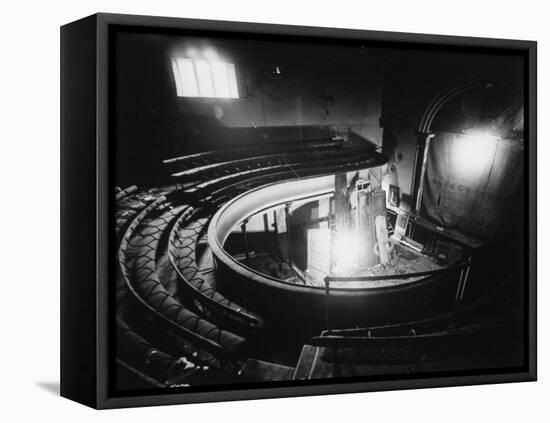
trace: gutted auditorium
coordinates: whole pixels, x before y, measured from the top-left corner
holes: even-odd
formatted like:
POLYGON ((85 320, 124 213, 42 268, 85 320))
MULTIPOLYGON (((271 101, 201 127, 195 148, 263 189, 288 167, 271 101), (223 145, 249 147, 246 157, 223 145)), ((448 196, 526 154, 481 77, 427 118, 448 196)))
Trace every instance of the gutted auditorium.
POLYGON ((114 386, 117 391, 152 389, 205 390, 215 387, 319 383, 324 380, 377 380, 519 367, 525 360, 525 253, 524 64, 521 57, 505 52, 429 48, 425 46, 266 37, 248 38, 236 35, 154 33, 130 30, 117 32, 112 44, 110 133, 114 160, 112 230, 115 241, 112 314, 114 386))

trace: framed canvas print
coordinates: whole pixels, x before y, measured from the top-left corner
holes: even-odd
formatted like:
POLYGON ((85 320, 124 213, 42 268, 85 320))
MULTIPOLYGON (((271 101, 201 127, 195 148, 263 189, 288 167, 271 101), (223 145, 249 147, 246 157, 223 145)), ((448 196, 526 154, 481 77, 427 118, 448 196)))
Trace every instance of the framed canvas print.
POLYGON ((61 395, 93 407, 104 408, 536 380, 536 42, 286 26, 123 15, 97 14, 61 27, 61 186, 62 190, 61 395))

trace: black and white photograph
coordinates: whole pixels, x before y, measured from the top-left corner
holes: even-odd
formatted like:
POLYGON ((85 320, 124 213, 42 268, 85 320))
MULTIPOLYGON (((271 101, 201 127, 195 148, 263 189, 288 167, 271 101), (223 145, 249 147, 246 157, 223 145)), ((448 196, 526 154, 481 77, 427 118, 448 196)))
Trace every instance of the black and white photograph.
POLYGON ((109 385, 114 394, 197 392, 251 387, 308 386, 329 382, 374 381, 520 371, 527 366, 528 205, 526 56, 514 50, 453 47, 323 38, 121 27, 109 33, 109 141, 112 154, 114 210, 109 219, 113 241, 110 327, 113 344, 109 385))
POLYGON ((2 110, 2 259, 3 301, 0 310, 2 401, 0 422, 196 423, 344 423, 349 420, 390 423, 535 423, 548 421, 550 296, 549 289, 550 189, 550 142, 550 27, 543 2, 396 0, 380 2, 253 1, 89 0, 23 1, 5 3, 0 37, 3 55, 0 83, 2 110))

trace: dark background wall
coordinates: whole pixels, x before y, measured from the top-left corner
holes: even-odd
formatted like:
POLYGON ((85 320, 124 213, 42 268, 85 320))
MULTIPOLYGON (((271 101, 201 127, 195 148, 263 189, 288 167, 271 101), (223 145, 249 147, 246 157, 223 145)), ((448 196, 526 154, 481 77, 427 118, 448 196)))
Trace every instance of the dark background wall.
MULTIPOLYGON (((456 99, 447 105, 434 121, 433 131, 459 132, 499 117, 505 107, 515 104, 522 117, 522 62, 520 57, 503 54, 386 48, 299 42, 212 38, 138 33, 118 33, 115 42, 115 93, 116 183, 122 186, 136 183, 143 186, 167 183, 167 173, 162 164, 163 159, 195 152, 252 144, 330 137, 339 134, 346 136, 351 131, 380 145, 391 161, 384 170, 386 182, 399 186, 404 197, 412 194, 412 181, 419 121, 430 100, 440 91, 454 84, 471 80, 488 81, 486 87, 456 99), (173 57, 186 57, 191 49, 199 53, 211 48, 223 61, 235 63, 240 99, 177 98, 170 59, 173 57), (282 72, 279 76, 273 74, 276 67, 282 72)), ((521 122, 511 135, 519 140, 524 136, 521 122)))
POLYGON ((115 46, 116 69, 115 102, 116 124, 117 184, 125 185, 133 183, 154 184, 163 176, 162 159, 195 152, 238 146, 253 143, 289 141, 326 137, 341 133, 345 136, 350 130, 378 144, 382 143, 382 131, 380 125, 383 79, 381 50, 356 47, 302 43, 287 43, 234 39, 230 40, 145 34, 122 33, 117 35, 115 46), (222 60, 235 64, 240 99, 224 99, 178 98, 170 61, 172 57, 187 57, 190 49, 200 52, 208 48, 214 50, 222 60), (279 67, 280 75, 274 73, 275 67, 279 67))

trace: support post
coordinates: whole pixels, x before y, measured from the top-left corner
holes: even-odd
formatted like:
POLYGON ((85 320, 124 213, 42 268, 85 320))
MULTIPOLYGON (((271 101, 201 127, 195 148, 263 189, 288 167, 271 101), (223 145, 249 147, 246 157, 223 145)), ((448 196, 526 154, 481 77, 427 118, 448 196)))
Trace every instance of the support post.
POLYGON ((264 231, 265 233, 269 233, 269 225, 268 214, 266 213, 263 214, 264 231))
POLYGON ((241 229, 243 237, 245 252, 245 260, 248 265, 250 258, 249 254, 249 250, 247 236, 246 228, 247 220, 244 220, 242 224, 241 225, 241 229))
POLYGON ((272 224, 274 231, 277 236, 278 233, 277 216, 276 210, 273 210, 273 224, 272 224))
POLYGON ((290 229, 290 206, 293 203, 289 202, 285 204, 285 217, 286 229, 287 247, 288 263, 291 264, 292 260, 291 238, 290 229))
POLYGON ((330 256, 329 271, 332 275, 335 270, 337 263, 336 262, 335 241, 337 237, 337 234, 347 234, 349 230, 350 214, 349 197, 348 193, 347 176, 346 172, 340 174, 336 174, 334 178, 335 182, 334 205, 334 220, 331 229, 331 241, 330 256))
POLYGON ((324 279, 325 285, 325 311, 326 329, 329 333, 331 329, 329 317, 329 306, 330 286, 330 280, 328 276, 327 275, 324 279))
POLYGON ((435 135, 431 133, 421 133, 418 140, 417 159, 415 164, 414 183, 414 190, 415 194, 414 205, 414 212, 419 214, 422 200, 426 169, 430 144, 431 140, 435 135))

